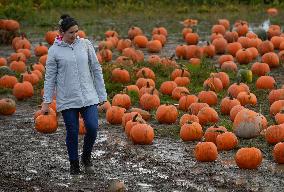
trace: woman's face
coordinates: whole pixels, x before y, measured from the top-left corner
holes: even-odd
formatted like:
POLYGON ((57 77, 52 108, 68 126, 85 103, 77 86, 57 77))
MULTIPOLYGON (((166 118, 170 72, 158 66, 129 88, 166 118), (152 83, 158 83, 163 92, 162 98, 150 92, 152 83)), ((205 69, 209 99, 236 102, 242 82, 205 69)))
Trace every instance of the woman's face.
POLYGON ((62 31, 63 41, 69 44, 72 44, 76 38, 77 37, 78 27, 77 25, 70 27, 67 31, 63 32, 62 31))

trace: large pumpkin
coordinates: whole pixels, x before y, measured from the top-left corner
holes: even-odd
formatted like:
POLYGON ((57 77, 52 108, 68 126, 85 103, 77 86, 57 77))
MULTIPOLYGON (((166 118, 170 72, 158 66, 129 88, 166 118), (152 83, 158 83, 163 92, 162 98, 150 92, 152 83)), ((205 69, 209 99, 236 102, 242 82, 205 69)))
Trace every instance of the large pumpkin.
POLYGON ((263 128, 262 124, 262 120, 261 115, 251 110, 247 109, 243 109, 237 114, 234 120, 233 126, 233 130, 235 134, 239 137, 243 138, 247 138, 247 139, 259 136, 263 128))

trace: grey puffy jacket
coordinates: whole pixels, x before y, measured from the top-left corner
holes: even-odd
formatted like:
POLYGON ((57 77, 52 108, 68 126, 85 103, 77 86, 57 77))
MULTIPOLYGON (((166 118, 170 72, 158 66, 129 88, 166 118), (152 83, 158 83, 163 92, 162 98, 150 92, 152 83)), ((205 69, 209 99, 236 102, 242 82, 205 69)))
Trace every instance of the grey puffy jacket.
POLYGON ((53 45, 49 48, 47 61, 46 64, 46 71, 44 85, 44 95, 43 97, 44 103, 48 103, 52 102, 53 93, 56 89, 56 107, 58 112, 66 109, 75 108, 79 108, 96 104, 107 100, 107 96, 101 67, 98 61, 93 45, 89 40, 78 38, 70 45, 58 39, 56 39, 53 45))

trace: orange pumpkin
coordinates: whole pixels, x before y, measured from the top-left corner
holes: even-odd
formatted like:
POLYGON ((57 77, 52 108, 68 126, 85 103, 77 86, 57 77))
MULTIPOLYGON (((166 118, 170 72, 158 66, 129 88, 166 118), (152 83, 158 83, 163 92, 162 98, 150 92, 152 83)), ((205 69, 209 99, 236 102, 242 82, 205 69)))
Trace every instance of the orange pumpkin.
POLYGON ((222 38, 216 38, 218 39, 214 39, 212 42, 212 45, 216 46, 215 47, 216 53, 219 54, 224 54, 226 50, 227 44, 228 44, 226 39, 222 38))
POLYGON ((154 80, 155 82, 156 76, 155 78, 155 74, 152 69, 151 69, 147 67, 144 67, 140 69, 139 70, 136 74, 136 77, 139 78, 149 78, 154 80))
POLYGON ((161 51, 162 47, 162 43, 158 40, 152 40, 148 41, 146 45, 148 52, 153 53, 157 53, 161 51))
POLYGON ((143 33, 142 29, 141 29, 138 27, 134 27, 136 26, 132 27, 128 30, 128 35, 129 39, 134 39, 135 36, 139 35, 143 35, 143 33))
MULTIPOLYGON (((158 108, 160 105, 160 99, 155 93, 154 95, 152 91, 151 93, 146 93, 141 96, 140 101, 140 105, 142 109, 147 110, 152 110, 158 108)), ((154 88, 151 90, 155 90, 154 88)))
POLYGON ((243 105, 237 104, 239 105, 235 105, 235 106, 231 108, 230 113, 230 117, 231 121, 234 121, 235 117, 237 114, 239 112, 245 108, 246 107, 241 106, 243 105))
POLYGON ((194 95, 186 95, 182 96, 179 100, 179 104, 178 109, 182 110, 183 111, 188 111, 189 106, 193 103, 199 102, 198 101, 198 97, 197 97, 194 95))
POLYGON ((256 84, 256 88, 259 89, 272 89, 274 88, 276 83, 275 79, 271 76, 261 76, 257 79, 256 84))
POLYGON ((218 151, 219 150, 231 150, 235 148, 238 144, 238 140, 235 134, 231 132, 227 132, 223 133, 217 136, 216 141, 218 151))
POLYGON ((235 156, 235 161, 239 168, 244 169, 257 169, 260 165, 262 161, 262 154, 260 150, 254 147, 250 147, 252 148, 242 148, 238 150, 235 156))
POLYGON ((270 68, 268 64, 266 63, 255 62, 252 66, 251 69, 252 73, 258 76, 263 76, 270 72, 270 68))
POLYGON ((230 114, 231 109, 235 106, 237 105, 241 105, 240 104, 239 100, 236 99, 231 96, 227 97, 226 97, 222 99, 220 104, 221 112, 221 113, 226 115, 230 114))
POLYGON ((129 109, 131 105, 131 101, 130 96, 129 96, 126 94, 117 94, 113 97, 112 102, 112 106, 117 106, 127 109, 129 109))
POLYGON ((218 101, 218 99, 216 93, 212 91, 202 91, 198 93, 198 100, 203 103, 207 103, 209 106, 214 105, 216 105, 218 101))
POLYGON ((246 84, 237 82, 238 83, 235 83, 229 86, 227 91, 229 95, 230 95, 234 98, 236 98, 239 93, 243 91, 249 92, 247 91, 249 91, 249 87, 246 84))
POLYGON ((273 149, 273 157, 275 162, 279 164, 284 164, 284 143, 282 142, 280 142, 276 144, 273 149))
POLYGON ((198 112, 197 116, 199 119, 199 123, 202 125, 204 125, 208 123, 217 123, 219 121, 219 117, 217 112, 213 108, 209 107, 204 107, 198 112))
POLYGON ((273 102, 270 107, 270 114, 274 116, 275 115, 281 111, 282 109, 283 107, 284 109, 284 100, 278 100, 274 102, 273 102))
POLYGON ((112 106, 107 110, 106 115, 106 120, 111 124, 121 124, 122 122, 122 118, 126 110, 127 109, 120 107, 116 106, 112 106))
POLYGON ((197 115, 200 110, 205 107, 209 107, 210 106, 206 103, 192 103, 189 107, 188 109, 192 114, 197 115))
POLYGON ((171 124, 176 122, 178 116, 178 112, 175 106, 173 105, 160 105, 157 110, 156 113, 156 118, 159 123, 171 124))
POLYGON ((189 90, 185 87, 177 87, 173 89, 172 94, 172 98, 176 100, 179 100, 182 96, 187 95, 189 94, 189 90))
POLYGON ((38 132, 43 133, 54 133, 57 129, 58 126, 57 117, 52 114, 48 113, 46 113, 38 116, 35 121, 35 128, 38 132))
POLYGON ((199 142, 195 147, 194 151, 194 155, 198 162, 199 161, 204 162, 208 162, 215 161, 217 158, 218 157, 218 153, 216 145, 212 142, 199 142))
POLYGON ((110 102, 108 101, 105 102, 101 105, 99 105, 97 106, 98 112, 103 113, 101 112, 106 112, 111 106, 110 102))
POLYGON ((284 109, 280 109, 282 110, 274 116, 275 120, 277 124, 283 124, 284 122, 284 109))
POLYGON ((18 81, 16 77, 8 75, 5 75, 1 77, 0 80, 0 87, 3 88, 8 88, 13 89, 14 86, 17 82, 18 84, 18 81))
POLYGON ((85 126, 83 118, 79 118, 79 135, 83 135, 86 134, 87 131, 85 126))
POLYGON ((0 114, 3 115, 11 115, 15 113, 16 109, 16 104, 14 100, 9 98, 2 98, 4 99, 0 99, 0 114))
POLYGON ((188 114, 184 114, 180 119, 179 124, 181 128, 184 124, 185 124, 189 122, 195 122, 199 123, 199 120, 197 116, 196 115, 188 114))
POLYGON ((140 48, 146 48, 148 41, 147 37, 143 35, 139 35, 135 36, 133 40, 134 44, 135 45, 140 48))
POLYGON ((122 52, 125 48, 127 48, 131 47, 132 43, 133 42, 129 39, 120 39, 117 44, 117 47, 116 47, 118 51, 122 52))
POLYGON ((196 122, 194 122, 187 124, 187 123, 182 126, 180 130, 180 138, 184 141, 190 141, 201 140, 201 139, 203 136, 203 132, 202 128, 200 124, 196 122))
POLYGON ((255 105, 257 104, 257 100, 256 96, 252 93, 248 92, 240 92, 237 97, 238 101, 239 99, 240 104, 244 106, 245 105, 249 104, 251 105, 255 105))
POLYGON ((124 113, 123 117, 122 118, 122 125, 124 129, 128 121, 135 119, 139 118, 138 117, 142 119, 142 116, 137 112, 131 112, 127 113, 124 113))
POLYGON ((280 88, 282 89, 274 89, 270 91, 268 97, 270 105, 276 101, 279 100, 283 100, 284 98, 284 89, 280 88))
POLYGON ((48 47, 47 47, 43 45, 42 44, 41 42, 40 44, 35 47, 34 50, 34 54, 39 57, 47 54, 48 52, 48 47))
POLYGON ((208 128, 207 129, 205 132, 204 137, 206 142, 214 142, 212 143, 216 144, 216 140, 217 136, 225 132, 227 132, 227 129, 223 126, 218 126, 216 123, 215 125, 208 128))
POLYGON ((149 125, 145 124, 136 124, 138 125, 134 125, 131 130, 130 133, 131 140, 132 140, 134 144, 141 144, 145 145, 152 144, 154 137, 154 132, 153 128, 149 125))
POLYGON ((210 88, 210 90, 215 92, 219 92, 223 90, 223 85, 221 80, 220 79, 213 76, 209 78, 204 81, 203 86, 205 89, 210 88))
POLYGON ((172 95, 173 90, 177 87, 177 84, 173 81, 166 81, 162 83, 159 90, 160 90, 161 93, 165 95, 172 95))
POLYGON ((225 72, 237 72, 238 69, 236 63, 235 63, 232 61, 228 61, 224 62, 221 66, 221 70, 225 72))
POLYGON ((262 61, 263 63, 267 63, 269 66, 269 67, 273 68, 274 67, 278 67, 280 64, 279 58, 277 54, 273 52, 267 52, 269 53, 265 53, 262 57, 262 61))
POLYGON ((34 93, 34 91, 33 87, 31 83, 27 81, 22 81, 22 77, 20 81, 21 82, 16 83, 13 88, 13 95, 19 100, 21 100, 32 97, 34 93))
POLYGON ((130 81, 130 76, 129 72, 125 69, 120 68, 116 68, 112 70, 111 80, 114 82, 121 83, 129 83, 130 81))
POLYGON ((268 127, 265 131, 265 137, 266 141, 270 144, 275 144, 279 142, 282 142, 284 139, 284 125, 282 124, 278 125, 272 125, 268 127))

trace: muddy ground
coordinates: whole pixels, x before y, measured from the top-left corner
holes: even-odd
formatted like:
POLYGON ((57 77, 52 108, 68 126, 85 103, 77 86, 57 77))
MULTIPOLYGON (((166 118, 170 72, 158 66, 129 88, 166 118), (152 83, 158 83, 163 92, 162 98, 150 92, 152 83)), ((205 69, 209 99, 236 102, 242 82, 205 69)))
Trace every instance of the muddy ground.
MULTIPOLYGON (((106 123, 104 118, 100 118, 100 128, 92 156, 95 165, 96 173, 92 175, 70 176, 68 172, 69 166, 65 144, 65 130, 61 116, 59 120, 59 128, 56 133, 47 135, 37 133, 34 129, 33 114, 36 108, 31 106, 29 102, 18 102, 17 111, 13 116, 0 118, 1 129, 0 134, 0 191, 108 191, 110 185, 118 181, 123 182, 127 191, 284 191, 284 166, 278 165, 272 161, 269 148, 264 150, 264 160, 258 170, 240 170, 236 165, 233 158, 236 151, 220 152, 217 161, 210 163, 200 163, 195 160, 193 153, 195 142, 186 143, 179 140, 156 136, 153 144, 148 146, 134 145, 126 139, 121 126, 112 126, 106 123)), ((166 129, 166 127, 153 125, 157 129, 166 129)), ((82 136, 80 136, 80 146, 82 146, 82 136)), ((244 140, 243 144, 249 142, 244 140)))
MULTIPOLYGON (((227 152, 220 152, 217 161, 210 163, 201 163, 196 161, 193 155, 193 150, 196 142, 183 142, 179 139, 156 135, 153 144, 148 146, 134 145, 126 139, 121 126, 114 126, 107 124, 103 115, 101 115, 98 136, 92 156, 95 165, 96 173, 92 175, 82 175, 73 177, 69 175, 69 165, 65 143, 65 130, 62 117, 59 118, 59 128, 56 133, 47 135, 37 133, 34 129, 33 115, 37 108, 37 103, 39 98, 34 97, 30 100, 17 102, 17 111, 12 117, 0 116, 0 192, 13 191, 94 191, 102 192, 109 190, 114 183, 123 183, 127 191, 176 191, 250 191, 284 191, 284 166, 275 164, 271 155, 272 146, 267 145, 263 138, 247 140, 240 140, 240 146, 257 146, 263 150, 264 160, 258 170, 240 170, 234 162, 234 156, 237 149, 227 152)), ((161 54, 165 56, 171 54, 178 42, 174 37, 166 46, 161 54)), ((7 46, 1 46, 0 56, 8 56, 12 50, 7 46)), ((283 68, 274 72, 277 82, 283 82, 283 68)), ((149 123, 156 129, 163 130, 169 126, 160 125, 154 120, 149 123)), ((80 147, 84 137, 80 136, 80 147)))

